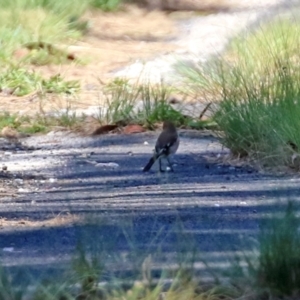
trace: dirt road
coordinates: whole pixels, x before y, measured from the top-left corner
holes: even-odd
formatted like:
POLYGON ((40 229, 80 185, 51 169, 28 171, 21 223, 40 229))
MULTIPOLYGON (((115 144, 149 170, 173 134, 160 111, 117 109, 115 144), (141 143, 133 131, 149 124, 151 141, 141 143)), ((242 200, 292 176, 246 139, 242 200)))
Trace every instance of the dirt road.
MULTIPOLYGON (((133 257, 141 262, 152 252, 154 264, 162 261, 167 265, 173 263, 180 252, 196 247, 207 260, 223 267, 229 256, 236 251, 249 250, 249 242, 257 235, 260 222, 271 212, 282 210, 288 199, 298 200, 300 195, 299 183, 300 179, 296 177, 277 177, 260 174, 249 167, 235 167, 225 164, 218 164, 217 160, 225 156, 227 152, 214 137, 182 132, 180 148, 176 160, 175 173, 159 174, 156 165, 150 173, 143 173, 142 169, 151 154, 157 133, 151 133, 132 135, 117 135, 94 137, 80 137, 73 134, 59 133, 51 133, 46 136, 26 138, 22 143, 37 150, 6 151, 1 154, 1 160, 11 174, 19 174, 5 181, 12 194, 1 197, 0 208, 2 218, 0 236, 1 261, 4 266, 10 266, 12 271, 22 268, 36 277, 63 274, 62 269, 68 265, 79 240, 89 248, 96 243, 102 249, 99 253, 137 252, 139 255, 127 256, 122 262, 118 261, 117 266, 125 268, 133 257), (158 256, 157 247, 164 249, 158 256)), ((113 265, 112 256, 105 256, 108 263, 113 265)))

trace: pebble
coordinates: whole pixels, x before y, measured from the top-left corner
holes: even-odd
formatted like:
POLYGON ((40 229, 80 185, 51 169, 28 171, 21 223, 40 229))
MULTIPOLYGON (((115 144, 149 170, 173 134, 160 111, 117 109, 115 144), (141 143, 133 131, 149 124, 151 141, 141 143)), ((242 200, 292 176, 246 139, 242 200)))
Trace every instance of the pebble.
POLYGON ((17 178, 13 181, 18 184, 23 184, 24 180, 23 182, 23 179, 19 178, 17 178))
POLYGON ((3 250, 3 252, 13 252, 14 251, 14 247, 5 247, 1 250, 3 250))
POLYGON ((25 188, 19 188, 18 191, 20 193, 28 193, 31 191, 29 189, 25 188))
POLYGON ((110 163, 99 163, 95 164, 95 167, 110 168, 114 168, 112 169, 117 168, 119 167, 119 164, 112 162, 108 162, 110 163))

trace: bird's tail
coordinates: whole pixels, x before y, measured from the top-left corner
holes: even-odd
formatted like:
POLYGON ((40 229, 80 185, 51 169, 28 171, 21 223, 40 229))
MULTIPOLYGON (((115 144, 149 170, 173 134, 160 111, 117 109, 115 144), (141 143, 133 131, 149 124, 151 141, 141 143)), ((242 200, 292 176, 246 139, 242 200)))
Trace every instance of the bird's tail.
POLYGON ((150 170, 156 159, 154 158, 156 157, 151 157, 151 158, 145 167, 144 166, 143 172, 146 172, 150 170))

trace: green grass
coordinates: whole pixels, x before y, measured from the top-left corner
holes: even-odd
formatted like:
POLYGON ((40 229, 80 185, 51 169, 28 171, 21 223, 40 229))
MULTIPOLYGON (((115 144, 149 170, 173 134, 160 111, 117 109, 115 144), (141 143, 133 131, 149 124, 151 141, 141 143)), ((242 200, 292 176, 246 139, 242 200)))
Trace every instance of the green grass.
POLYGON ((39 118, 31 118, 27 116, 20 116, 16 114, 10 114, 6 112, 0 114, 0 131, 5 127, 9 127, 17 130, 18 132, 26 134, 30 134, 46 132, 47 127, 44 121, 43 121, 39 118))
POLYGON ((93 7, 100 9, 104 11, 113 11, 117 10, 120 6, 121 3, 125 1, 119 0, 90 0, 90 5, 93 7))
MULTIPOLYGON (((40 112, 33 116, 19 116, 15 114, 4 113, 0 117, 4 122, 0 122, 0 131, 4 126, 9 126, 14 128, 21 132, 32 134, 40 132, 46 132, 55 126, 58 126, 77 131, 85 130, 85 114, 78 116, 73 108, 72 101, 77 98, 77 93, 79 89, 79 83, 76 81, 67 81, 58 75, 45 79, 35 73, 26 71, 26 69, 16 68, 8 70, 0 76, 0 89, 4 92, 11 95, 21 96, 36 92, 39 99, 40 112), (44 112, 44 107, 47 103, 47 94, 57 94, 56 98, 59 98, 58 94, 62 94, 64 104, 55 109, 54 104, 51 113, 44 112)), ((216 125, 209 120, 204 121, 188 116, 183 115, 179 107, 178 109, 173 108, 169 101, 172 90, 171 88, 162 84, 157 85, 145 84, 132 84, 126 79, 117 78, 103 88, 104 106, 99 106, 97 118, 100 125, 115 124, 121 127, 130 124, 138 124, 148 129, 153 129, 165 120, 172 120, 178 127, 199 129, 212 128, 216 125)))
POLYGON ((116 10, 120 4, 121 0, 68 0, 64 1, 48 0, 18 0, 14 1, 4 0, 0 0, 0 38, 2 42, 0 52, 0 67, 10 62, 15 50, 22 48, 26 43, 36 43, 40 42, 52 45, 59 43, 67 44, 81 37, 86 31, 89 25, 86 21, 80 21, 80 17, 90 8, 96 8, 107 11, 116 10))
POLYGON ((35 65, 48 65, 52 64, 53 65, 66 64, 72 62, 81 63, 81 61, 72 54, 63 49, 56 47, 51 44, 43 42, 30 42, 32 43, 27 43, 23 45, 23 49, 21 50, 20 61, 18 62, 19 66, 21 63, 35 65), (23 50, 23 55, 22 53, 23 50))
MULTIPOLYGON (((29 94, 36 93, 41 100, 46 101, 46 94, 68 95, 74 98, 80 87, 78 81, 67 81, 58 74, 48 78, 43 77, 37 72, 30 70, 29 64, 39 65, 52 64, 64 64, 77 59, 73 57, 69 57, 68 53, 55 45, 59 43, 66 45, 81 37, 84 30, 78 27, 80 24, 80 18, 85 11, 90 7, 90 1, 68 0, 62 2, 53 0, 17 0, 13 2, 6 0, 0 0, 1 11, 0 14, 0 38, 2 42, 0 52, 0 90, 4 95, 24 96, 29 94), (25 51, 25 55, 18 56, 16 51, 25 51)), ((69 128, 75 124, 77 120, 74 116, 63 114, 54 120, 54 118, 37 116, 28 121, 29 117, 19 116, 18 117, 7 114, 2 114, 0 119, 5 120, 8 125, 21 131, 29 133, 44 132, 49 130, 48 126, 59 125, 69 128), (10 124, 11 118, 19 120, 17 123, 10 124), (23 120, 25 126, 21 126, 20 120, 23 120)))
POLYGON ((184 72, 188 75, 190 87, 193 92, 204 95, 208 99, 216 99, 218 104, 214 106, 214 119, 224 134, 223 143, 232 150, 233 154, 243 157, 247 156, 258 161, 264 166, 287 166, 297 170, 300 168, 298 156, 300 148, 300 140, 298 132, 300 116, 299 96, 300 86, 300 72, 299 65, 300 57, 297 49, 300 44, 300 26, 299 22, 281 19, 265 25, 234 40, 225 54, 217 58, 205 66, 194 69, 185 68, 184 72))
POLYGON ((5 127, 9 127, 15 129, 20 133, 27 134, 46 133, 53 129, 58 127, 63 128, 70 130, 76 130, 84 125, 84 117, 76 115, 69 107, 52 115, 46 115, 41 113, 31 116, 15 114, 5 113, 0 114, 0 131, 5 127))
POLYGON ((13 2, 6 0, 0 0, 1 9, 0 16, 0 39, 4 41, 0 50, 0 67, 10 62, 14 51, 20 48, 26 43, 41 42, 52 44, 71 41, 77 39, 81 36, 81 32, 70 27, 69 25, 73 17, 80 16, 88 7, 88 2, 76 0, 74 1, 68 0, 63 2, 50 0, 49 1, 37 0, 17 0, 13 2))
POLYGON ((230 276, 230 282, 240 293, 245 295, 245 299, 298 299, 300 296, 300 235, 299 231, 300 225, 300 221, 297 215, 297 210, 294 202, 289 202, 283 210, 279 213, 271 215, 260 222, 260 230, 257 242, 252 249, 253 251, 252 255, 246 254, 237 257, 232 265, 230 276), (246 262, 246 267, 242 266, 241 262, 246 262))
POLYGON ((99 110, 99 122, 107 124, 140 124, 150 129, 155 128, 156 124, 166 120, 172 120, 176 126, 200 128, 208 128, 214 124, 183 115, 180 109, 174 109, 169 101, 173 88, 162 83, 153 85, 149 83, 142 84, 138 83, 131 84, 128 79, 117 78, 104 87, 104 97, 107 109, 99 110))
MULTIPOLYGON (((87 30, 89 26, 88 22, 80 19, 87 10, 93 7, 105 10, 115 10, 118 6, 118 1, 76 0, 57 1, 55 0, 18 0, 14 1, 4 0, 0 0, 1 11, 0 12, 0 40, 2 41, 0 51, 0 69, 18 63, 30 63, 39 65, 50 64, 50 63, 59 64, 68 62, 68 55, 63 49, 58 49, 56 45, 59 44, 67 45, 79 39, 87 30), (31 49, 27 55, 19 57, 16 53, 25 49, 31 49), (47 45, 47 47, 30 48, 26 46, 35 44, 40 45, 47 45)), ((75 60, 72 57, 69 61, 75 60)))
POLYGON ((29 94, 33 92, 48 93, 54 93, 75 94, 79 89, 79 83, 76 81, 67 81, 63 79, 60 75, 56 75, 46 79, 43 78, 35 72, 28 71, 24 68, 15 67, 5 70, 0 76, 0 90, 11 95, 22 96, 29 94))
MULTIPOLYGON (((13 1, 5 0, 0 0, 0 40, 2 41, 0 51, 0 68, 17 59, 13 54, 17 50, 22 49, 27 43, 45 43, 53 46, 59 43, 66 45, 80 38, 88 29, 90 25, 88 21, 80 19, 86 11, 90 9, 97 9, 105 11, 113 11, 118 9, 123 1, 119 0, 67 0, 63 1, 49 0, 17 0, 13 1)), ((47 51, 41 51, 39 59, 44 63, 48 63, 47 51)), ((60 62, 53 59, 51 62, 60 62)))
MULTIPOLYGON (((193 235, 185 231, 180 222, 176 224, 177 239, 178 243, 174 245, 173 251, 178 254, 177 261, 177 268, 172 271, 162 269, 159 281, 153 281, 152 258, 163 253, 160 249, 161 245, 159 241, 168 237, 162 229, 157 232, 149 227, 150 241, 145 252, 139 249, 139 242, 129 225, 114 231, 114 236, 108 240, 106 236, 100 234, 95 236, 93 229, 100 225, 96 221, 87 226, 78 237, 79 241, 70 268, 60 279, 44 280, 33 285, 29 278, 17 286, 13 278, 6 269, 0 267, 0 297, 4 299, 20 300, 24 299, 33 300, 73 300, 77 299, 86 300, 158 300, 162 299, 173 300, 181 299, 196 300, 261 300, 298 299, 300 288, 300 246, 299 219, 296 215, 296 207, 290 201, 281 214, 270 215, 262 221, 256 245, 256 254, 252 256, 237 256, 236 263, 232 264, 232 272, 229 279, 222 283, 203 284, 194 274, 194 262, 198 261, 199 257, 195 258, 195 252, 199 254, 193 239, 193 235), (116 262, 121 268, 131 263, 135 271, 128 279, 128 273, 125 277, 114 268, 112 262, 116 262), (114 245, 121 236, 125 237, 125 243, 129 248, 119 258, 114 245), (240 261, 246 261, 246 266, 241 266, 240 261), (165 279, 172 279, 167 284, 165 279), (32 290, 27 290, 30 285, 32 290)), ((152 228, 156 228, 154 223, 152 228)))
POLYGON ((17 0, 13 2, 6 0, 0 0, 1 11, 0 12, 0 38, 2 42, 0 52, 0 67, 1 71, 0 82, 0 87, 2 91, 18 96, 23 96, 31 93, 37 90, 42 92, 61 93, 73 93, 78 87, 78 83, 65 81, 58 76, 47 79, 42 78, 39 74, 29 70, 28 63, 41 65, 53 63, 66 63, 68 59, 68 55, 62 50, 56 48, 53 44, 60 43, 67 44, 75 39, 78 39, 81 35, 81 31, 70 27, 72 18, 82 15, 89 6, 88 1, 68 0, 63 2, 50 0, 17 0), (26 51, 27 48, 29 52, 27 55, 19 57, 14 55, 15 51, 26 51), (35 49, 33 45, 41 45, 35 49))
POLYGON ((263 226, 259 239, 260 243, 258 268, 257 273, 257 283, 260 288, 269 293, 280 297, 289 296, 300 297, 300 234, 299 229, 300 223, 295 213, 295 209, 292 203, 289 203, 285 211, 284 216, 278 219, 274 218, 270 220, 263 226))

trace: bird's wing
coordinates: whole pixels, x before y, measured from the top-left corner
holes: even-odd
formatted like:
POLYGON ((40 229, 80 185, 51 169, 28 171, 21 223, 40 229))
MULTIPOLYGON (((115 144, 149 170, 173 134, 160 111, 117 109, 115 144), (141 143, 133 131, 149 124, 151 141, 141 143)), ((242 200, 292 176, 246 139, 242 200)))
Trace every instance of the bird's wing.
POLYGON ((155 148, 158 156, 163 155, 167 155, 169 151, 170 147, 172 147, 177 141, 178 137, 177 133, 173 133, 171 134, 167 132, 163 131, 158 138, 155 148))

